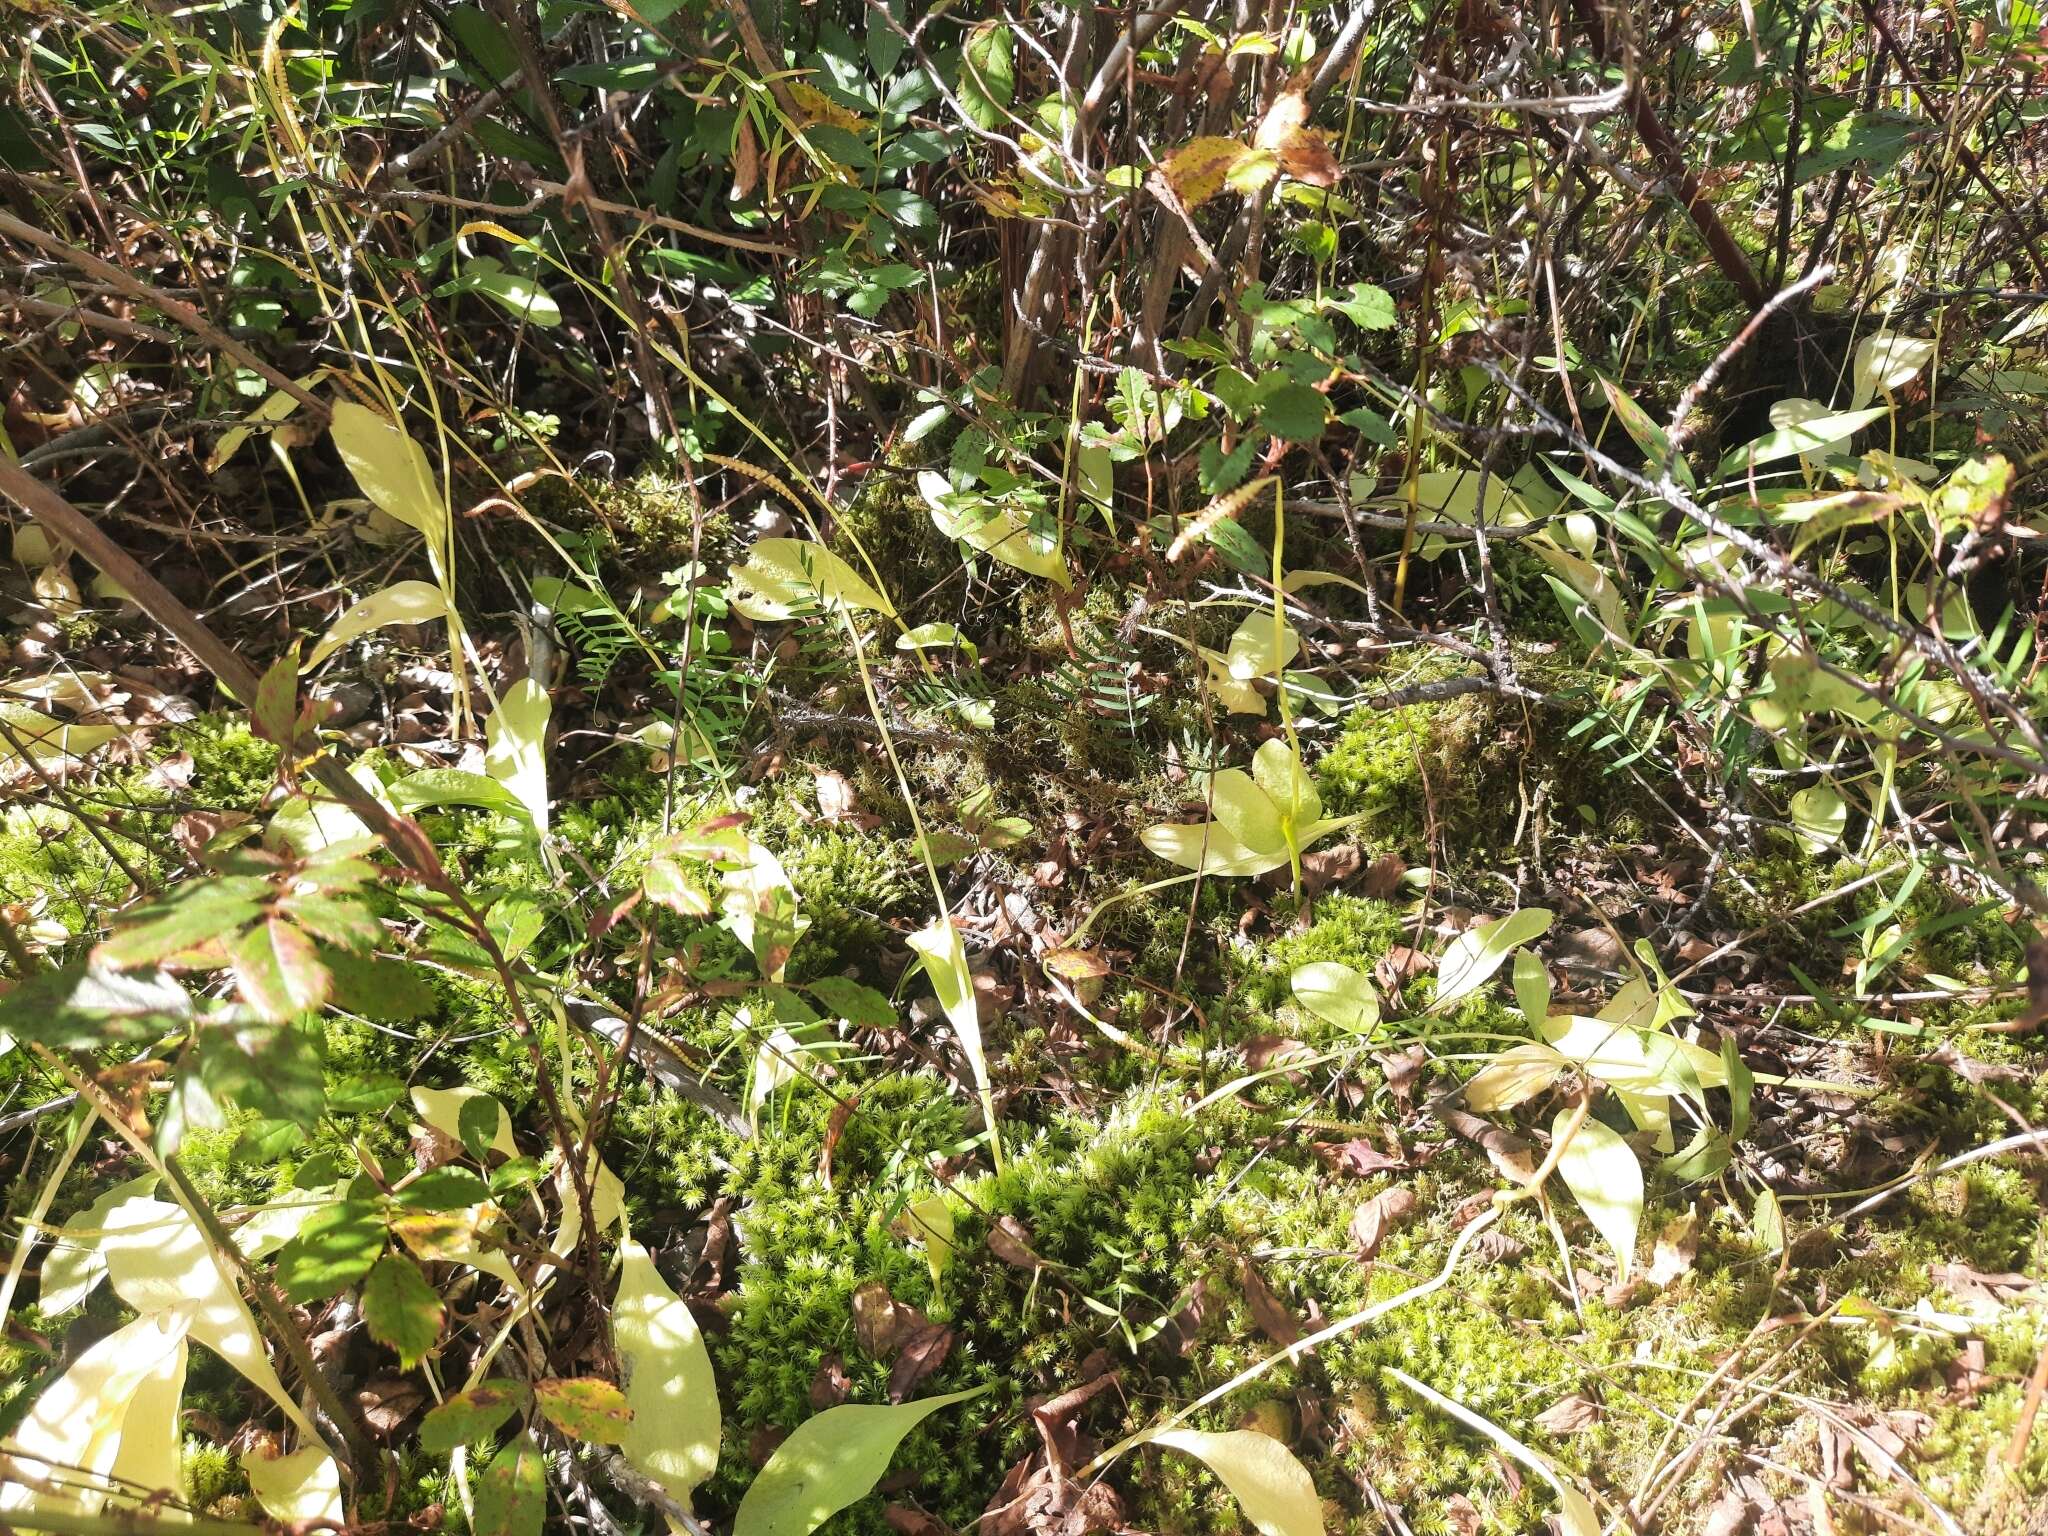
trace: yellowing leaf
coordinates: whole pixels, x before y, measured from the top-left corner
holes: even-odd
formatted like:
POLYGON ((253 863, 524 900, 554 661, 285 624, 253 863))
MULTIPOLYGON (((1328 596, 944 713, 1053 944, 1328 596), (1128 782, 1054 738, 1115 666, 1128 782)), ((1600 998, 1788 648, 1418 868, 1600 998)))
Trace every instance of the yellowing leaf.
POLYGON ((936 1193, 908 1206, 897 1229, 923 1244, 935 1291, 950 1265, 954 1254, 955 1220, 949 1203, 943 1193, 936 1193))
POLYGON ((518 1155, 509 1116, 501 1105, 480 1090, 465 1086, 443 1089, 415 1086, 410 1091, 410 1098, 416 1112, 425 1123, 454 1141, 462 1141, 460 1125, 464 1105, 477 1100, 489 1100, 496 1109, 496 1123, 490 1146, 510 1159, 518 1155))
POLYGON ((1223 137, 1199 137, 1167 154, 1158 170, 1175 197, 1191 211, 1232 185, 1232 176, 1247 159, 1256 158, 1265 168, 1264 178, 1241 190, 1254 190, 1277 171, 1277 157, 1269 152, 1255 151, 1237 140, 1223 137))
POLYGON ((991 1144, 996 1140, 996 1122, 990 1081, 979 1024, 978 1009, 972 978, 960 934, 943 913, 938 918, 906 940, 917 955, 969 1063, 983 1105, 991 1144))
POLYGON ((445 620, 450 612, 440 588, 421 580, 400 581, 356 602, 341 613, 310 654, 306 663, 307 670, 317 666, 337 649, 364 634, 396 624, 417 624, 445 620))
POLYGON ((318 1432, 280 1380, 266 1353, 252 1313, 196 1223, 176 1204, 138 1197, 108 1212, 103 1243, 110 1285, 123 1301, 145 1315, 189 1308, 189 1335, 225 1361, 274 1402, 303 1434, 317 1442, 318 1432))
POLYGON ((1264 1536, 1323 1536, 1322 1508, 1310 1474, 1282 1441, 1251 1429, 1216 1433, 1171 1428, 1148 1435, 1149 1442, 1181 1451, 1204 1462, 1235 1496, 1248 1520, 1264 1536))
POLYGON ((1237 876, 1256 875, 1285 865, 1320 838, 1355 822, 1359 816, 1323 819, 1319 796, 1290 746, 1277 737, 1264 743, 1255 755, 1251 774, 1235 769, 1220 770, 1211 776, 1210 797, 1216 820, 1206 824, 1167 824, 1143 829, 1140 838, 1151 852, 1183 867, 1214 875, 1237 876))
POLYGON ((731 568, 733 610, 758 622, 782 622, 823 608, 874 611, 893 617, 894 607, 838 556, 818 543, 790 538, 764 538, 752 545, 746 561, 731 568))
POLYGON ((258 1502, 273 1519, 283 1522, 331 1522, 338 1525, 344 1521, 338 1465, 326 1451, 310 1445, 288 1455, 266 1457, 252 1452, 242 1457, 241 1467, 258 1502))
MULTIPOLYGON (((295 395, 281 388, 274 391, 242 419, 242 423, 223 432, 205 462, 204 469, 210 475, 216 473, 232 458, 257 427, 276 424, 288 418, 298 409, 300 402, 295 395)), ((302 388, 309 389, 324 379, 329 370, 321 366, 297 381, 302 388)))
POLYGON ((1570 1064, 1569 1059, 1549 1045, 1531 1042, 1515 1046, 1495 1057, 1465 1084, 1462 1094, 1463 1102, 1476 1113, 1489 1113, 1514 1107, 1539 1093, 1570 1064))
POLYGON ((134 1478, 139 1487, 117 1502, 132 1503, 154 1491, 178 1492, 178 1415, 187 1359, 187 1339, 195 1307, 187 1304, 139 1317, 86 1349, 61 1376, 44 1388, 24 1419, 7 1438, 8 1475, 0 1480, 0 1517, 9 1511, 94 1513, 107 1503, 115 1476, 134 1478))
POLYGON ((1253 680, 1277 676, 1296 658, 1302 645, 1298 633, 1283 621, 1277 627, 1270 612, 1250 615, 1235 631, 1224 654, 1198 645, 1196 649, 1208 669, 1208 685, 1232 713, 1266 714, 1266 697, 1252 686, 1253 680))
POLYGON ((931 471, 920 472, 917 484, 927 503, 935 526, 947 537, 957 539, 1011 567, 1052 581, 1063 589, 1072 585, 1064 560, 1058 523, 1040 511, 1035 516, 1030 508, 1004 505, 977 493, 954 493, 944 475, 931 471))
POLYGON ((712 1363, 693 1315, 661 1278, 647 1249, 629 1238, 620 1244, 621 1277, 612 1315, 614 1347, 620 1359, 626 1400, 634 1414, 620 1447, 627 1462, 660 1485, 673 1498, 688 1507, 691 1493, 715 1471, 721 1438, 721 1415, 712 1363))
POLYGON ((0 735, 0 767, 33 761, 47 768, 80 759, 123 734, 120 727, 100 724, 68 724, 19 704, 0 703, 0 723, 4 723, 12 739, 0 735))
POLYGON ((537 833, 545 836, 550 822, 545 753, 545 738, 552 705, 548 691, 533 678, 524 678, 505 690, 486 724, 487 745, 484 762, 486 774, 509 789, 526 811, 537 833))
POLYGON ((450 525, 445 500, 424 449, 401 427, 379 412, 346 399, 335 402, 330 432, 338 452, 364 494, 378 509, 424 534, 432 551, 442 549, 450 525))
MULTIPOLYGON (((1634 1152, 1616 1131, 1590 1116, 1582 1122, 1560 1156, 1556 1169, 1592 1223, 1613 1250, 1619 1262, 1618 1280, 1625 1284, 1630 1276, 1644 1201, 1643 1174, 1634 1152)), ((1573 1111, 1560 1110, 1553 1125, 1553 1136, 1563 1136, 1573 1111)))
POLYGON ((1431 1009, 1441 1011, 1471 995, 1493 975, 1515 949, 1542 935, 1550 926, 1553 914, 1545 908, 1522 909, 1495 922, 1478 923, 1454 939, 1439 961, 1437 986, 1431 1009))
POLYGON ((1852 409, 1864 407, 1879 393, 1888 394, 1913 380, 1935 356, 1936 344, 1932 339, 1915 338, 1892 332, 1878 331, 1865 338, 1858 346, 1852 368, 1853 382, 1852 409))
POLYGON ((921 1421, 940 1408, 978 1396, 984 1389, 978 1388, 892 1406, 846 1404, 828 1409, 804 1422, 775 1451, 747 1491, 734 1518, 733 1536, 807 1536, 827 1519, 866 1495, 887 1469, 902 1439, 921 1421))
POLYGON ((47 1318, 62 1316, 77 1307, 106 1276, 106 1259, 100 1242, 108 1213, 126 1201, 151 1194, 159 1176, 151 1173, 113 1187, 75 1215, 53 1237, 53 1245, 42 1264, 38 1310, 47 1318))

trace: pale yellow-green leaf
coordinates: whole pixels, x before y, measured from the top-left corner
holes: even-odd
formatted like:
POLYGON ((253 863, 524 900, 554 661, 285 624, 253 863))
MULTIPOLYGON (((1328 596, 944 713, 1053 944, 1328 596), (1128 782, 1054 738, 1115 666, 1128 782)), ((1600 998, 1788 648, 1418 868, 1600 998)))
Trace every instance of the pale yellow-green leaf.
POLYGON ((932 1412, 979 1395, 985 1387, 889 1406, 844 1403, 805 1420, 776 1450, 749 1487, 734 1518, 733 1536, 807 1536, 827 1519, 865 1496, 885 1473, 903 1437, 932 1412))
POLYGON ((1253 776, 1239 769, 1223 769, 1212 775, 1208 794, 1213 814, 1237 844, 1263 854, 1278 854, 1285 863, 1288 845, 1285 827, 1279 809, 1253 776))
POLYGON ((747 1106, 749 1123, 758 1133, 762 1111, 777 1092, 799 1078, 797 1063, 803 1052, 803 1046, 786 1027, 776 1026, 757 1049, 751 1071, 747 1106))
POLYGON ((944 476, 929 470, 918 475, 919 489, 926 499, 934 524, 946 537, 957 539, 1011 567, 1051 581, 1065 589, 1072 584, 1064 562, 1058 524, 1042 515, 1035 520, 1027 508, 1000 505, 978 494, 954 493, 944 476))
MULTIPOLYGON (((463 1106, 471 1100, 490 1098, 481 1090, 466 1085, 445 1089, 416 1086, 410 1090, 410 1098, 416 1112, 426 1124, 456 1142, 461 1141, 460 1120, 463 1106)), ((492 1149, 510 1158, 518 1156, 510 1119, 502 1104, 492 1100, 497 1112, 497 1121, 491 1144, 492 1149)))
POLYGON ((108 1213, 127 1201, 153 1192, 158 1176, 152 1172, 113 1187, 75 1215, 53 1235, 52 1246, 42 1263, 38 1309, 45 1318, 64 1316, 82 1303, 104 1278, 108 1270, 100 1242, 108 1213))
POLYGON ((537 833, 545 835, 550 822, 545 749, 546 733, 552 706, 548 690, 532 678, 523 678, 505 690, 486 724, 487 746, 484 761, 486 773, 510 790, 527 812, 537 833))
POLYGON ((1531 1026, 1539 1025, 1548 1015, 1552 989, 1548 970, 1535 952, 1524 949, 1516 952, 1512 973, 1512 984, 1518 1006, 1531 1026))
POLYGON ((1726 1086, 1726 1070, 1720 1054, 1662 1032, 1599 1018, 1559 1014, 1548 1019, 1540 1028, 1550 1045, 1586 1073, 1615 1088, 1642 1095, 1665 1097, 1704 1088, 1726 1086))
POLYGON ((441 549, 449 528, 449 516, 437 477, 423 448, 402 428, 380 412, 346 399, 335 402, 330 432, 336 448, 363 493, 376 507, 426 536, 430 549, 441 549))
POLYGON ((0 719, 12 737, 0 736, 0 768, 32 761, 47 768, 84 759, 89 753, 123 735, 120 726, 66 723, 22 705, 0 702, 0 719))
POLYGON ((1438 1012, 1471 995, 1487 982, 1516 948, 1541 936, 1550 926, 1553 914, 1544 908, 1526 908, 1494 922, 1478 923, 1452 941, 1439 961, 1437 987, 1432 1006, 1438 1012))
POLYGON ((1426 1401, 1481 1434, 1548 1484, 1558 1497, 1561 1505, 1560 1521, 1565 1536, 1602 1536, 1599 1518, 1589 1499, 1577 1488, 1565 1482, 1545 1458, 1489 1420, 1440 1393, 1398 1368, 1386 1367, 1386 1372, 1426 1401))
POLYGON ((744 562, 731 567, 733 609, 756 622, 779 622, 814 612, 818 608, 874 611, 893 617, 894 607, 838 556, 818 543, 790 538, 769 538, 756 541, 744 562))
POLYGON ((103 1244, 111 1287, 124 1301, 144 1316, 190 1305, 189 1336, 219 1356, 274 1402, 303 1433, 317 1440, 317 1431, 280 1380, 267 1355, 252 1312, 197 1224, 176 1204, 143 1197, 125 1201, 107 1214, 103 1244))
POLYGON ((1544 1090, 1571 1062, 1558 1051, 1538 1041, 1516 1045, 1496 1056, 1465 1084, 1462 1095, 1465 1105, 1477 1113, 1489 1113, 1512 1108, 1544 1090))
POLYGON ((1295 998, 1314 1015, 1346 1031, 1363 1034, 1371 1032, 1381 1020, 1380 1002, 1370 978, 1352 967, 1336 962, 1314 962, 1294 968, 1289 981, 1295 998))
MULTIPOLYGON (((1618 1133, 1600 1121, 1589 1117, 1578 1127, 1557 1162, 1557 1172, 1619 1260, 1618 1280, 1625 1285, 1631 1272, 1644 1201, 1643 1174, 1635 1154, 1618 1133)), ((1563 1136, 1573 1112, 1561 1109, 1553 1123, 1553 1137, 1563 1136)))
MULTIPOLYGON (((622 1181, 592 1150, 587 1177, 592 1217, 601 1234, 621 1224, 624 1214, 624 1193, 622 1181)), ((582 1203, 575 1190, 566 1161, 558 1163, 553 1176, 553 1183, 563 1214, 559 1231, 549 1250, 558 1257, 566 1257, 574 1252, 582 1236, 582 1203)))
POLYGON ((1850 445, 1850 435, 1839 432, 1837 414, 1820 402, 1800 396, 1774 402, 1769 409, 1769 420, 1778 433, 1790 434, 1796 439, 1799 456, 1812 468, 1820 468, 1829 458, 1847 453, 1850 445))
POLYGON ((977 1001, 960 933, 943 913, 930 924, 909 936, 907 942, 916 954, 969 1063, 978 1092, 989 1112, 989 1131, 993 1136, 992 1091, 980 1028, 977 1001))
POLYGON ((811 926, 811 918, 798 910, 798 894, 778 858, 762 844, 741 837, 744 861, 722 873, 720 906, 725 926, 748 947, 765 979, 781 982, 792 947, 811 926))
POLYGON ((259 1504, 273 1519, 284 1522, 330 1522, 339 1526, 345 1519, 338 1468, 332 1457, 322 1449, 309 1445, 289 1454, 269 1457, 252 1452, 241 1457, 241 1467, 259 1504))
POLYGON ((908 1206, 904 1214, 902 1230, 922 1243, 935 1290, 940 1284, 954 1256, 955 1219, 951 1207, 943 1193, 936 1193, 908 1206))
POLYGON ((1252 1429, 1210 1433, 1177 1427, 1148 1435, 1149 1442, 1191 1455, 1206 1464, 1237 1500, 1247 1520, 1263 1536, 1322 1536, 1324 1529, 1321 1504, 1309 1473, 1281 1441, 1252 1429))
POLYGON ((613 1343, 621 1363, 623 1389, 634 1416, 619 1450, 629 1464, 650 1478, 687 1509, 692 1491, 716 1470, 721 1434, 720 1407, 712 1361, 691 1311, 664 1282, 646 1248, 629 1238, 620 1244, 621 1277, 613 1308, 613 1343))
POLYGON ((1319 795, 1296 753, 1285 739, 1277 737, 1265 741, 1254 754, 1252 778, 1271 802, 1282 829, 1283 840, 1290 841, 1299 849, 1308 842, 1308 829, 1320 822, 1322 809, 1319 795))
POLYGON ((1832 784, 1824 782, 1799 791, 1792 796, 1789 805, 1791 819, 1801 843, 1810 854, 1822 853, 1840 841, 1846 827, 1848 811, 1847 803, 1832 784))
POLYGON ((1933 340, 1912 337, 1893 332, 1878 331, 1865 338, 1856 349, 1852 370, 1853 378, 1852 408, 1863 408, 1879 393, 1890 394, 1916 377, 1934 357, 1937 345, 1933 340))
POLYGON ((444 621, 450 612, 440 587, 421 580, 403 580, 365 597, 344 610, 310 653, 305 664, 308 670, 317 666, 340 647, 365 634, 396 624, 419 624, 444 621))
POLYGON ((1267 700, 1256 686, 1234 675, 1228 657, 1212 648, 1196 645, 1194 650, 1204 664, 1206 686, 1230 713, 1263 716, 1267 713, 1267 700))
POLYGON ((1183 868, 1221 876, 1253 876, 1284 866, 1290 861, 1284 846, 1276 851, 1249 849, 1219 822, 1192 824, 1161 824, 1143 829, 1140 835, 1144 846, 1155 855, 1183 868))
POLYGON ((1283 620, 1277 625, 1270 613, 1259 612, 1251 615, 1233 632, 1225 653, 1231 675, 1240 680, 1274 676, 1290 664, 1300 652, 1302 642, 1297 632, 1283 620))
POLYGON ((139 1317, 86 1348, 59 1377, 44 1388, 6 1441, 8 1475, 0 1478, 0 1514, 10 1511, 95 1513, 104 1505, 116 1470, 152 1477, 141 1492, 157 1489, 177 1490, 178 1400, 184 1383, 189 1329, 196 1306, 190 1303, 139 1317))
MULTIPOLYGON (((299 407, 301 401, 293 394, 281 388, 274 391, 242 419, 242 423, 223 432, 203 466, 209 475, 216 473, 230 460, 257 427, 276 424, 290 417, 299 407)), ((323 380, 329 370, 321 366, 297 381, 302 389, 309 389, 323 380)))

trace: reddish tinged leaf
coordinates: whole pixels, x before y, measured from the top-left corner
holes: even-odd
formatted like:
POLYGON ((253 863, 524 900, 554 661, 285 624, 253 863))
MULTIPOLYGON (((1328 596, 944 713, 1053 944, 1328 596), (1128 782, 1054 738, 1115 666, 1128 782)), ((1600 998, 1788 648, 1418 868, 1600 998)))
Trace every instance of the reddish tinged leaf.
POLYGON ((240 996, 251 1008, 270 1021, 283 1022, 321 1007, 332 988, 332 976, 306 932, 273 915, 251 926, 231 945, 231 963, 240 996))
POLYGON ((1419 1202, 1412 1190, 1398 1186, 1384 1191, 1363 1203, 1354 1215, 1348 1231, 1355 1246, 1354 1256, 1361 1262, 1371 1261, 1389 1233, 1411 1216, 1419 1202))
POLYGON ((1406 1170, 1410 1165, 1406 1158, 1385 1153, 1364 1138, 1357 1138, 1334 1147, 1319 1144, 1316 1150, 1335 1170, 1361 1177, 1366 1177, 1388 1172, 1406 1170))
POLYGON ((1033 1239, 1029 1229, 1012 1216, 1004 1215, 992 1226, 987 1236, 987 1246, 1002 1261, 1018 1268, 1033 1269, 1045 1267, 1046 1263, 1031 1247, 1033 1239))
POLYGON ((810 1387, 808 1395, 809 1405, 814 1412, 821 1412, 846 1401, 851 1393, 852 1384, 839 1353, 828 1354, 822 1361, 810 1387))
POLYGON ((1248 1309, 1258 1327, 1275 1343, 1283 1347, 1291 1346, 1302 1337, 1300 1325, 1290 1310, 1250 1262, 1246 1261, 1242 1267, 1242 1285, 1248 1309))
POLYGON ((837 1103, 829 1117, 817 1166, 818 1178, 828 1191, 832 1188, 832 1161, 834 1153, 859 1102, 859 1094, 853 1094, 837 1103))
POLYGON ((885 1359, 913 1332, 927 1325, 928 1319, 916 1308, 897 1301, 882 1282, 874 1281, 861 1286, 851 1300, 857 1344, 872 1359, 885 1359))
POLYGON ((949 1354, 955 1339, 953 1329, 940 1324, 928 1323, 911 1332, 901 1343, 900 1351, 890 1374, 887 1393, 892 1403, 903 1403, 912 1396, 920 1384, 940 1368, 949 1354))

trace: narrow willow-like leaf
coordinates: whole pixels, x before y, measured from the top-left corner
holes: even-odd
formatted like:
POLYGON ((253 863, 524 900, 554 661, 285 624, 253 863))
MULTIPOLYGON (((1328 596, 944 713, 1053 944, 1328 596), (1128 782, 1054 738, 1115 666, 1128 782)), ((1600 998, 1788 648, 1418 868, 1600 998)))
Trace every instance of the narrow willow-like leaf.
POLYGON ((722 1429, 713 1365, 693 1315, 661 1278, 647 1249, 629 1238, 620 1245, 621 1277, 613 1308, 613 1342, 623 1368, 625 1399, 633 1414, 620 1448, 626 1460, 687 1508, 692 1491, 716 1469, 722 1429))
POLYGON ((968 1061, 982 1104, 992 1145, 996 1143, 997 1131, 991 1084, 979 1025, 978 1008, 971 974, 958 930, 943 914, 925 928, 909 936, 907 943, 916 953, 968 1061))
POLYGON ((417 624, 444 620, 449 612, 444 595, 438 587, 422 580, 399 581, 353 604, 340 615, 311 652, 305 665, 310 671, 340 647, 365 634, 396 624, 417 624))
POLYGON ((831 1408, 802 1423, 776 1450, 747 1491, 735 1516, 734 1536, 807 1536, 827 1519, 866 1495, 885 1473, 902 1439, 932 1412, 979 1395, 984 1387, 892 1406, 846 1404, 831 1408))
MULTIPOLYGON (((1619 1262, 1618 1279, 1623 1285, 1629 1280, 1644 1203, 1644 1185, 1641 1167, 1634 1152, 1617 1132, 1596 1119, 1586 1118, 1564 1149, 1556 1169, 1590 1220, 1614 1252, 1619 1262)), ((1563 1109, 1553 1123, 1553 1136, 1563 1136, 1573 1112, 1563 1109)))

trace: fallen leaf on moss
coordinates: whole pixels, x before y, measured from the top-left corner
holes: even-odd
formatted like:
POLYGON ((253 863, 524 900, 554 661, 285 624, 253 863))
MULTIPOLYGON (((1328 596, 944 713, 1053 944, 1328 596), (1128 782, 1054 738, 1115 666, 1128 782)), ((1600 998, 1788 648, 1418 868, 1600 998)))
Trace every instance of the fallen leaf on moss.
POLYGON ((1046 1267, 1046 1261, 1036 1254, 1031 1245, 1033 1238, 1028 1228, 1011 1216, 1003 1215, 991 1228, 986 1239, 988 1248, 1002 1261, 1018 1268, 1033 1269, 1046 1267))
POLYGON ((1553 1435, 1571 1434, 1585 1430, 1600 1422, 1604 1412, 1599 1404, 1581 1395, 1575 1394, 1561 1399, 1534 1417, 1535 1425, 1553 1435))
POLYGON ((1364 1202, 1354 1214, 1349 1227, 1349 1234, 1354 1245, 1354 1257, 1361 1263, 1370 1261, 1377 1253, 1389 1233, 1412 1215, 1419 1201, 1413 1190, 1398 1186, 1384 1191, 1364 1202))
POLYGON ((920 1385, 943 1365, 955 1341, 954 1330, 941 1324, 928 1323, 913 1331, 903 1340, 888 1382, 888 1395, 892 1403, 904 1403, 920 1385))
POLYGON ((1277 1344, 1283 1347, 1291 1346, 1302 1337, 1299 1324, 1292 1313, 1259 1272, 1248 1260, 1242 1264, 1242 1285, 1248 1309, 1258 1327, 1277 1344))

